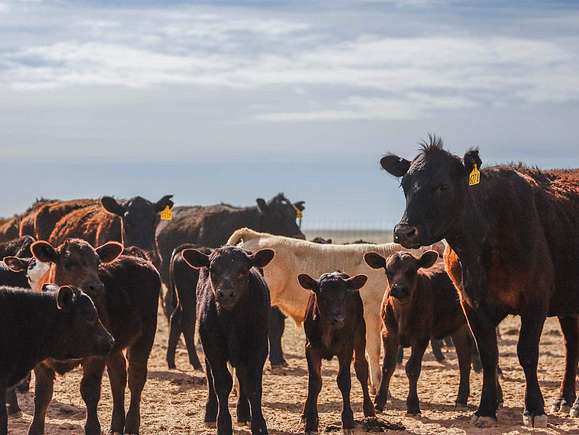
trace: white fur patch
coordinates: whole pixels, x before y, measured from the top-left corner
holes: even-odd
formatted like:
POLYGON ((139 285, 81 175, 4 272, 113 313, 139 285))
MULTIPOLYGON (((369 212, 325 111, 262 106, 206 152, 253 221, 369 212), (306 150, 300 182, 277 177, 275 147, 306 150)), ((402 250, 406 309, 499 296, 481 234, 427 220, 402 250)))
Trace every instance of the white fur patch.
POLYGON ((28 280, 32 289, 36 291, 42 291, 42 286, 43 280, 49 271, 50 267, 50 263, 44 263, 37 260, 35 266, 27 271, 28 280))

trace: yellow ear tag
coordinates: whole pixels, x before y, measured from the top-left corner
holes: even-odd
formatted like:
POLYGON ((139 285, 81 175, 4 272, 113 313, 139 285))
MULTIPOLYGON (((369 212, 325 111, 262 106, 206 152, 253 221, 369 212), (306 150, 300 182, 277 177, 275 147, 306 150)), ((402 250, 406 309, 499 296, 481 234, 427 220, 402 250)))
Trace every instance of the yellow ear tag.
POLYGON ((469 175, 469 186, 471 186, 476 185, 480 183, 480 172, 476 164, 475 164, 470 174, 469 175))
POLYGON ((173 215, 172 214, 172 209, 168 206, 166 206, 162 211, 160 214, 160 219, 163 220, 168 221, 172 220, 173 215))

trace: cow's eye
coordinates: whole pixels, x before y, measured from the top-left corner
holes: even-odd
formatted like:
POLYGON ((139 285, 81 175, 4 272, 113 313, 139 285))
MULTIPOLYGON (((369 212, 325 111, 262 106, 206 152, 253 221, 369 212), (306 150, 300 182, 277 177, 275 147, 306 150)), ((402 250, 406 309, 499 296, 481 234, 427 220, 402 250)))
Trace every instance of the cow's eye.
POLYGON ((448 185, 444 184, 440 184, 435 188, 435 192, 440 193, 448 190, 448 185))

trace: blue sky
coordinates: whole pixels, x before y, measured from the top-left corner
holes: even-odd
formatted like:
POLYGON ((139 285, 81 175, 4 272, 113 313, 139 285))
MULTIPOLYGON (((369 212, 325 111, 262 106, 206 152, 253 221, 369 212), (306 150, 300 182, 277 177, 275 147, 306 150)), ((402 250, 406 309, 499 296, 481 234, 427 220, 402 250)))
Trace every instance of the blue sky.
POLYGON ((566 1, 340 0, 326 1, 84 1, 0 0, 0 144, 3 159, 5 187, 0 194, 0 215, 17 212, 39 196, 68 198, 112 194, 122 197, 141 194, 152 199, 171 191, 179 204, 227 202, 252 205, 256 196, 270 197, 279 191, 307 202, 306 219, 394 224, 401 212, 403 201, 396 181, 378 170, 378 159, 386 150, 414 156, 417 142, 431 132, 442 135, 451 150, 461 153, 469 146, 479 146, 484 162, 522 161, 544 167, 579 166, 579 137, 575 131, 579 113, 579 2, 566 1))

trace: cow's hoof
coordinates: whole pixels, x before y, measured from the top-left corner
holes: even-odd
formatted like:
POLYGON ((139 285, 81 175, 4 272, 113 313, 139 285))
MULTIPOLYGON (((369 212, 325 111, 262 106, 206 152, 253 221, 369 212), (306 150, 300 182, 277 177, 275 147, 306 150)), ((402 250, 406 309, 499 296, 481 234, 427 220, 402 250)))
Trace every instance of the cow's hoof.
POLYGON ((205 427, 210 428, 216 428, 217 426, 216 422, 204 422, 205 427))
POLYGON ((413 417, 420 416, 421 414, 421 412, 419 411, 407 411, 406 414, 406 416, 413 417))
POLYGON ((523 414, 523 425, 527 427, 538 428, 546 428, 548 423, 548 419, 546 415, 544 414, 535 416, 523 414))
POLYGON ((497 425, 497 421, 495 417, 481 416, 474 415, 471 419, 471 425, 473 425, 480 428, 484 428, 493 427, 497 425))
POLYGON ((346 435, 354 435, 355 432, 354 429, 348 429, 344 428, 343 430, 343 434, 346 435))
POLYGON ((459 402, 455 403, 455 410, 460 411, 468 410, 468 407, 466 403, 457 403, 459 402))
POLYGON ((571 417, 579 417, 579 407, 575 407, 575 406, 570 410, 569 415, 571 417))
POLYGON ((551 408, 551 413, 558 413, 560 412, 566 414, 570 413, 571 409, 572 409, 570 404, 564 399, 559 399, 554 402, 551 408))

